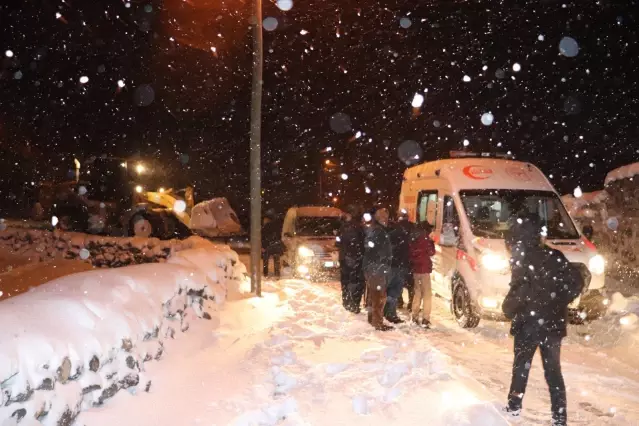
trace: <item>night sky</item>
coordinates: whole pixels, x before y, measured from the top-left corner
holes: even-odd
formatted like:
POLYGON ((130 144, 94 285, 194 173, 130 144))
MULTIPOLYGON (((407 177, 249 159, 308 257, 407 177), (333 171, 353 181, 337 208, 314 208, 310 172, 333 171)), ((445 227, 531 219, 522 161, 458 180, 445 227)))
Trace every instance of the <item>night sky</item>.
MULTIPOLYGON (((331 173, 348 175, 348 180, 325 179, 326 191, 342 190, 338 203, 382 201, 396 203, 404 165, 397 152, 405 141, 418 141, 425 160, 435 159, 468 143, 469 150, 511 151, 518 159, 535 162, 549 175, 561 193, 570 192, 579 184, 585 191, 601 188, 606 172, 618 166, 639 160, 639 39, 639 3, 632 1, 369 1, 294 1, 291 11, 282 11, 272 2, 264 1, 264 18, 276 18, 278 28, 264 33, 263 174, 266 207, 282 212, 292 204, 318 202, 318 173, 327 157, 345 164, 331 173), (569 51, 560 52, 559 44, 565 36, 576 42, 578 53, 567 39, 569 51), (410 104, 416 92, 426 97, 417 112, 410 104), (482 123, 481 116, 489 111, 494 119, 489 126, 482 123)), ((1 52, 0 85, 0 197, 13 201, 2 203, 3 214, 24 203, 25 185, 66 172, 73 158, 104 154, 153 156, 181 173, 182 181, 196 184, 197 199, 226 195, 243 219, 248 213, 248 158, 252 43, 248 1, 193 0, 109 1, 51 0, 3 3, 0 7, 1 52)))

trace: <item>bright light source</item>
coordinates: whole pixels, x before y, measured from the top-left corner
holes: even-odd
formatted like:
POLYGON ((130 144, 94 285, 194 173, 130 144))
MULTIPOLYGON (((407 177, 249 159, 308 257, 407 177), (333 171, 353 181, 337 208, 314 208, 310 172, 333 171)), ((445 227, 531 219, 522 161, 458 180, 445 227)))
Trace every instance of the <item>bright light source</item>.
POLYGON ((122 80, 118 80, 117 84, 119 88, 123 88, 125 85, 124 81, 122 80))
POLYGON ((166 190, 162 187, 161 186, 158 190, 159 193, 164 193, 165 191, 166 190))
POLYGON ((336 197, 334 197, 333 200, 334 203, 337 203, 338 202, 338 198, 336 197))
POLYGON ((482 297, 481 299, 481 303, 482 307, 489 309, 496 309, 499 305, 499 303, 497 299, 489 297, 482 297))
POLYGON ((470 144, 469 140, 465 139, 463 141, 463 146, 466 147, 470 145, 470 144))
POLYGON ((128 163, 124 162, 120 164, 122 166, 120 167, 127 168, 127 164, 128 163))
POLYGON ((297 268, 297 272, 304 275, 309 273, 309 268, 305 265, 299 265, 297 268))
POLYGON ((81 76, 79 80, 80 83, 83 84, 84 84, 88 83, 89 79, 87 76, 81 76))
POLYGON ((186 202, 183 200, 178 200, 174 203, 173 210, 177 213, 182 213, 186 211, 186 206, 187 208, 186 202))
POLYGON ((590 272, 596 275, 602 275, 605 271, 605 259, 600 255, 596 255, 589 260, 588 268, 590 272))
POLYGON ((347 180, 348 179, 348 175, 346 173, 342 173, 341 175, 341 179, 343 180, 347 180))
POLYGON ((138 193, 142 193, 143 191, 143 187, 139 185, 138 184, 135 188, 135 191, 138 193))
POLYGON ((576 187, 573 192, 574 197, 577 198, 581 198, 583 196, 583 192, 581 188, 580 187, 576 187))
POLYGON ((139 174, 143 174, 146 170, 146 169, 144 165, 140 163, 139 162, 136 166, 136 172, 139 174))
POLYGON ((484 268, 488 270, 494 271, 498 271, 505 270, 509 267, 509 260, 504 256, 500 254, 494 253, 486 253, 481 256, 481 263, 484 268))
POLYGON ((57 226, 57 225, 59 222, 59 220, 57 216, 52 216, 51 221, 51 223, 53 227, 57 226))
POLYGON ((313 250, 305 246, 300 246, 298 249, 298 256, 306 258, 313 257, 315 253, 314 254, 313 250))
POLYGON ((363 218, 365 222, 370 222, 372 219, 372 215, 369 213, 364 213, 363 218))
POLYGON ((331 161, 327 159, 326 161, 325 159, 325 164, 327 165, 331 165, 331 161))
POLYGON ((423 104, 424 100, 424 96, 416 92, 412 100, 411 104, 413 108, 420 108, 423 104))

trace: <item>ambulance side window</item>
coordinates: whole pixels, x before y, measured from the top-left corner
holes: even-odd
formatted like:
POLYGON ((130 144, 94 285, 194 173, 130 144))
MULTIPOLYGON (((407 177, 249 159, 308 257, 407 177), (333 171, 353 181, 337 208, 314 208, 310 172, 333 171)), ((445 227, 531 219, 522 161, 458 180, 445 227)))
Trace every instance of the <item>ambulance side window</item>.
POLYGON ((456 206, 452 197, 450 196, 445 196, 443 201, 444 207, 443 223, 451 225, 457 237, 459 233, 460 222, 456 206))
POLYGON ((417 221, 420 223, 426 221, 435 228, 436 225, 437 214, 438 206, 438 195, 437 191, 421 191, 419 194, 417 206, 417 221))

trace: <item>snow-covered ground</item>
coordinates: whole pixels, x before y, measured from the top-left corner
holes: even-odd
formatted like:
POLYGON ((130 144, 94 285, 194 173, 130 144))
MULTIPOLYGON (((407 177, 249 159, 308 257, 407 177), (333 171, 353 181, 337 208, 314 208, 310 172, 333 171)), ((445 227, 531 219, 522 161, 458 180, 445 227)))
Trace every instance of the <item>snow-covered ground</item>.
MULTIPOLYGON (((88 426, 127 425, 351 425, 358 421, 370 425, 408 424, 453 425, 511 425, 498 411, 509 386, 512 352, 507 323, 485 321, 475 330, 462 330, 452 321, 444 303, 437 300, 434 312, 435 329, 428 331, 405 326, 396 331, 384 333, 371 330, 364 315, 349 314, 341 308, 337 283, 312 283, 300 280, 265 281, 263 299, 231 294, 226 304, 216 306, 212 321, 193 322, 190 332, 166 344, 164 361, 148 365, 146 374, 154 379, 154 387, 151 393, 134 396, 122 391, 102 407, 82 412, 77 423, 88 426)), ((621 313, 592 325, 573 327, 563 350, 564 375, 568 386, 570 425, 639 425, 639 361, 634 360, 633 333, 618 326, 621 313), (629 352, 621 358, 616 352, 629 352)), ((550 417, 548 395, 540 362, 537 358, 533 366, 521 424, 547 425, 550 417)), ((632 301, 627 301, 624 310, 637 308, 632 301)))

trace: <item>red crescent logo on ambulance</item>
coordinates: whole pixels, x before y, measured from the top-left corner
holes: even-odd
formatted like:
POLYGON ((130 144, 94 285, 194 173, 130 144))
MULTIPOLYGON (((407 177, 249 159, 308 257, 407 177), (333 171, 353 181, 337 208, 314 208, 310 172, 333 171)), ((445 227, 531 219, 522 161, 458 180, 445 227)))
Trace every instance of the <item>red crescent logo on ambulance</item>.
POLYGON ((462 173, 468 177, 475 180, 484 180, 490 178, 493 174, 492 169, 480 166, 475 166, 471 165, 464 168, 462 173))

